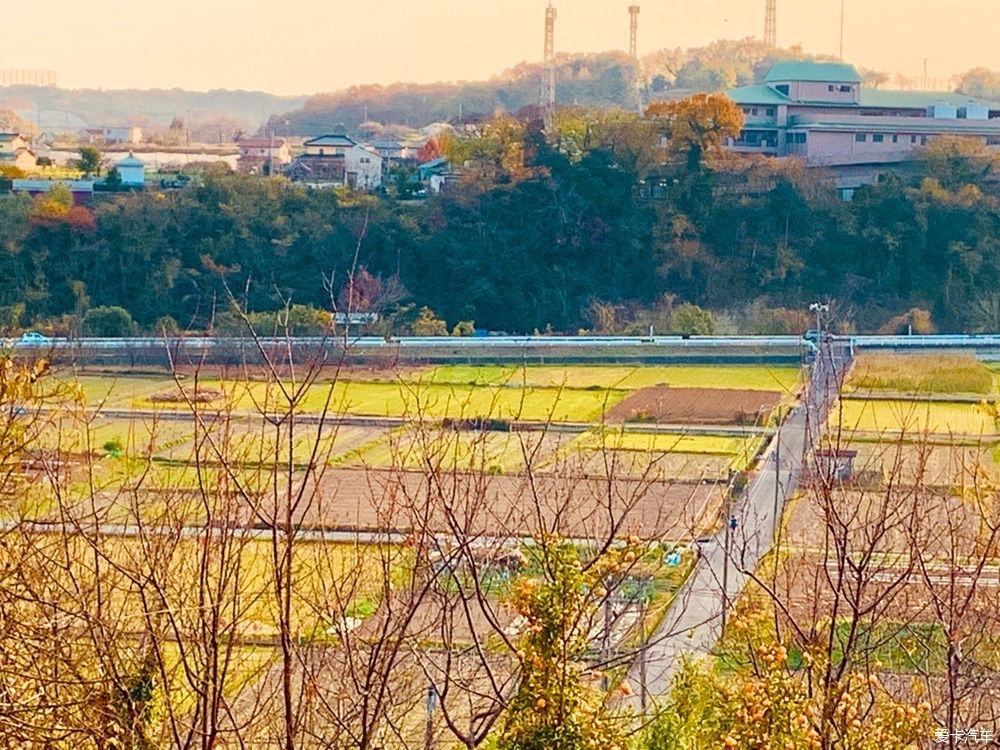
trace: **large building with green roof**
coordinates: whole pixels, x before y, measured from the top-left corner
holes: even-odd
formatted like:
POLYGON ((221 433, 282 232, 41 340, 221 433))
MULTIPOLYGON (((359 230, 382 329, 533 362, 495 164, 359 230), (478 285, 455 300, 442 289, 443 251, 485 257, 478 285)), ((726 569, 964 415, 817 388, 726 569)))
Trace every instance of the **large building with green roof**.
POLYGON ((802 158, 809 166, 828 167, 843 176, 837 181, 845 189, 877 179, 880 168, 915 158, 919 148, 938 135, 960 135, 974 137, 989 146, 1000 147, 1000 103, 979 101, 964 95, 943 92, 889 91, 865 88, 857 69, 846 63, 793 61, 776 63, 761 84, 736 88, 725 92, 742 110, 746 122, 739 138, 728 143, 735 151, 802 158))

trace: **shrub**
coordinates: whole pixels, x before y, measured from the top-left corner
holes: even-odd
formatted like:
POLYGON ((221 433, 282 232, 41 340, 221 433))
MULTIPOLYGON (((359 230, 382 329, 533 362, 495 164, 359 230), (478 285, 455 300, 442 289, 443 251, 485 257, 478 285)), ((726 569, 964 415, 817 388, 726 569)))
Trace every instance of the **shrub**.
POLYGON ((82 320, 82 329, 84 334, 89 336, 115 338, 128 336, 132 334, 135 328, 135 324, 129 312, 124 308, 117 306, 100 306, 87 311, 82 320))

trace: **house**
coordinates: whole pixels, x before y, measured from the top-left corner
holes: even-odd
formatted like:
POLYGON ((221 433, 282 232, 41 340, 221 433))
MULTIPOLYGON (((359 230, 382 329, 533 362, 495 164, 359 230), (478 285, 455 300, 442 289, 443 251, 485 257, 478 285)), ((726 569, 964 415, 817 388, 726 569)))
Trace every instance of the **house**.
POLYGON ((343 186, 361 190, 373 190, 382 186, 383 164, 382 158, 375 149, 344 134, 331 134, 311 139, 304 143, 305 153, 295 158, 285 170, 286 176, 295 181, 315 185, 343 186))
POLYGON ((132 126, 114 127, 86 128, 78 132, 78 139, 81 143, 105 145, 124 143, 125 144, 141 144, 143 137, 142 127, 132 126))
POLYGON ((37 165, 37 159, 28 140, 18 133, 8 132, 10 133, 0 133, 0 166, 6 166, 28 171, 35 169, 37 165))
POLYGON ((866 88, 855 66, 843 63, 797 61, 776 63, 761 84, 734 88, 725 92, 742 110, 745 122, 740 136, 727 144, 733 151, 780 156, 794 156, 803 159, 808 166, 824 167, 833 171, 841 188, 846 190, 875 181, 884 169, 916 157, 919 148, 940 135, 960 135, 976 138, 988 146, 1000 148, 1000 103, 982 102, 965 95, 940 92, 890 91, 866 88))
POLYGON ((290 145, 284 139, 264 138, 253 138, 238 141, 239 155, 237 162, 239 171, 249 174, 261 174, 280 173, 292 160, 290 145))
POLYGON ((461 173, 453 170, 450 163, 446 157, 439 157, 418 165, 417 170, 418 179, 426 188, 429 193, 437 194, 446 189, 449 184, 457 181, 461 177, 461 173))
POLYGON ((123 186, 143 186, 145 182, 145 162, 137 158, 130 152, 127 157, 115 163, 114 166, 117 170, 123 186))

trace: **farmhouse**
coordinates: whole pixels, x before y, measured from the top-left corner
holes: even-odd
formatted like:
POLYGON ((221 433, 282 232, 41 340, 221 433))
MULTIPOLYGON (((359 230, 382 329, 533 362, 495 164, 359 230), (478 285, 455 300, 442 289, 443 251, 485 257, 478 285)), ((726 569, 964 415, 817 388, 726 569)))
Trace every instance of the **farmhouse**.
POLYGON ((329 185, 344 186, 360 190, 373 190, 382 186, 383 159, 375 149, 344 134, 338 133, 313 138, 304 143, 305 153, 297 157, 284 172, 291 180, 316 185, 329 185))
POLYGON ((8 166, 27 171, 35 168, 37 163, 36 157, 30 146, 30 142, 18 133, 0 133, 0 166, 8 166))
POLYGON ((259 138, 241 140, 236 144, 239 148, 238 167, 240 171, 249 174, 267 174, 273 169, 276 174, 292 162, 290 146, 284 139, 259 138))

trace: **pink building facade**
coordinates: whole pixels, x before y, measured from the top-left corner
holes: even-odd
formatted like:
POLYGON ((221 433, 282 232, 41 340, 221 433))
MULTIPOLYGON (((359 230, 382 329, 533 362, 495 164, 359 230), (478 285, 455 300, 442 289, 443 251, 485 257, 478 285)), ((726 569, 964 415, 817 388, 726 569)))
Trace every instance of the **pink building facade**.
POLYGON ((827 167, 842 174, 837 187, 847 188, 873 182, 881 172, 879 168, 913 159, 919 148, 940 135, 959 135, 974 138, 988 146, 1000 148, 1000 103, 981 102, 961 94, 937 92, 885 91, 865 88, 855 67, 841 63, 785 62, 776 64, 767 75, 763 84, 736 88, 725 92, 743 111, 745 122, 740 138, 730 140, 728 146, 735 151, 802 158, 808 166, 827 167))

